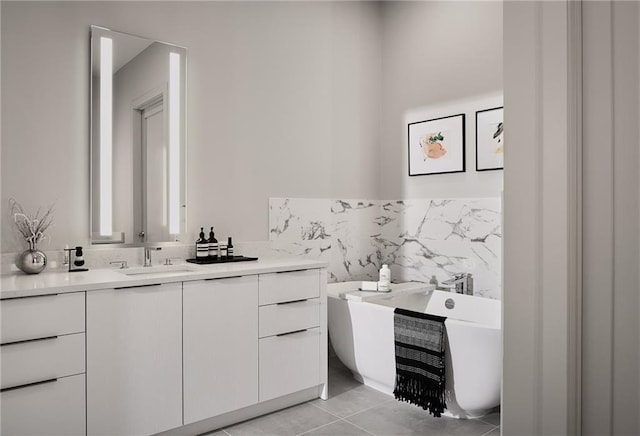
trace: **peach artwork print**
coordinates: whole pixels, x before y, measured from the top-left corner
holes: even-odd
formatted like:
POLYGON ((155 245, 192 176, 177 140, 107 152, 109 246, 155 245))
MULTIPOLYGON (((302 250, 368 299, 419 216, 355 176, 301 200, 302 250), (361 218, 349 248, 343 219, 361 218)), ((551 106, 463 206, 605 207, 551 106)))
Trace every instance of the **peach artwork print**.
POLYGON ((442 144, 442 141, 444 141, 444 137, 441 132, 436 133, 435 132, 431 133, 424 134, 420 139, 420 145, 425 156, 425 161, 427 157, 428 158, 433 159, 438 159, 445 155, 447 151, 442 144))
POLYGON ((408 170, 409 176, 420 175, 440 174, 465 171, 465 114, 460 114, 408 123, 407 135, 408 153, 408 170))

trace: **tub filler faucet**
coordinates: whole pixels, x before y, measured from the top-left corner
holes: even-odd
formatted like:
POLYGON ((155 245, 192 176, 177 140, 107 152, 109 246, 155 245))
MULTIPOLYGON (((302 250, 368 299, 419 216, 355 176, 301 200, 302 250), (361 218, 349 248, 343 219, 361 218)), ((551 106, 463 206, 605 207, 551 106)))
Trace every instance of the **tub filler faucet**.
POLYGON ((469 295, 473 295, 473 279, 472 274, 468 273, 455 274, 451 279, 442 282, 443 285, 455 285, 455 288, 451 287, 450 290, 459 293, 469 295))

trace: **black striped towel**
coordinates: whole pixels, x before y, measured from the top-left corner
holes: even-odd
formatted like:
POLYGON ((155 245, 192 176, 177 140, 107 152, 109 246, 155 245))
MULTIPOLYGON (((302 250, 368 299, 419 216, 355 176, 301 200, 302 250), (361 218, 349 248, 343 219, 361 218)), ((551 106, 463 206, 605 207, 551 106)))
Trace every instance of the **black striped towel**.
POLYGON ((394 395, 396 399, 414 404, 423 408, 436 417, 440 417, 446 407, 445 400, 445 363, 444 359, 445 341, 445 317, 438 316, 395 308, 394 313, 394 327, 396 370, 396 380, 394 395))

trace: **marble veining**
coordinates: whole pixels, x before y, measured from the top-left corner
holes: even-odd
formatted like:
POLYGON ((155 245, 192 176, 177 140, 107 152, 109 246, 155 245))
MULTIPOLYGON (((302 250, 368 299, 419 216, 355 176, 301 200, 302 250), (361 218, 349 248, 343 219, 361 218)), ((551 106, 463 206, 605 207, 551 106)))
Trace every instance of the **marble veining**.
POLYGON ((292 199, 271 199, 269 206, 269 226, 270 240, 280 240, 296 242, 301 241, 328 240, 331 238, 331 228, 326 225, 330 220, 331 216, 330 200, 292 199))
POLYGON ((443 199, 418 199, 379 201, 367 200, 290 199, 273 198, 270 202, 270 238, 273 249, 282 254, 305 256, 329 261, 329 278, 332 282, 350 280, 375 280, 380 267, 384 262, 390 265, 393 279, 397 281, 431 281, 434 277, 441 283, 455 273, 468 272, 475 276, 475 294, 499 300, 501 292, 501 203, 499 198, 443 199))

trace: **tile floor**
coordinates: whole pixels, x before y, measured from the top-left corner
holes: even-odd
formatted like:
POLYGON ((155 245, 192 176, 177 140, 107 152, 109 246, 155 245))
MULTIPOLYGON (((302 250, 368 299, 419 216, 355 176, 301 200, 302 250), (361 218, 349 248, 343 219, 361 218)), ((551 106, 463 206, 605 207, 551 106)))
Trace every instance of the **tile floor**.
POLYGON ((421 435, 421 436, 444 435, 500 436, 500 416, 499 412, 475 420, 461 420, 444 417, 436 419, 418 407, 397 401, 393 398, 361 384, 357 382, 335 356, 329 358, 329 388, 330 398, 325 401, 317 399, 270 414, 233 425, 209 434, 207 436, 246 436, 259 435, 282 436, 313 435, 340 436, 372 436, 421 435))

